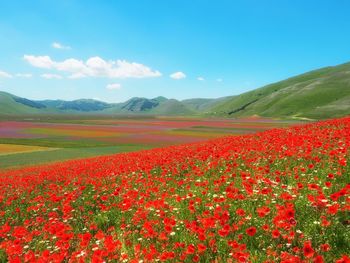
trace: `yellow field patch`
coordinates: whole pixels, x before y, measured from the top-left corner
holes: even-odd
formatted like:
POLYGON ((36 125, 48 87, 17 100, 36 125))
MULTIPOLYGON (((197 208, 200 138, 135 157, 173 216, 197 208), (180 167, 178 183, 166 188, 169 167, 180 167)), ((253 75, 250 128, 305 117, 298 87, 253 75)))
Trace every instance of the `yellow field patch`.
POLYGON ((9 144, 0 144, 0 156, 3 155, 7 155, 12 154, 29 152, 40 151, 44 151, 53 150, 57 148, 54 148, 45 147, 35 146, 17 145, 9 144))

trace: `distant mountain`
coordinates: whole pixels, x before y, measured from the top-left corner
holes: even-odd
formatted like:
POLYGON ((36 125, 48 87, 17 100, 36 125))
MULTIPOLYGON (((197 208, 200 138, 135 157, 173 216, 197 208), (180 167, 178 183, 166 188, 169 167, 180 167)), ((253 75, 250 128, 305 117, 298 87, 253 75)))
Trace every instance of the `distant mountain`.
POLYGON ((109 108, 113 106, 112 105, 108 103, 95 100, 91 99, 81 99, 72 101, 54 100, 48 100, 38 101, 39 104, 43 105, 48 108, 54 108, 58 110, 67 111, 92 112, 90 111, 101 111, 109 108))
POLYGON ((143 112, 148 111, 156 107, 160 104, 160 102, 154 99, 140 98, 135 97, 127 101, 121 105, 121 109, 124 111, 139 112, 143 112))
POLYGON ((108 103, 91 99, 81 99, 72 101, 56 100, 44 100, 36 101, 23 98, 4 92, 0 92, 0 114, 16 115, 35 114, 141 114, 164 115, 193 115, 200 114, 202 110, 209 110, 210 106, 215 104, 216 101, 221 101, 221 99, 196 99, 196 106, 193 106, 194 102, 189 102, 188 100, 180 101, 174 99, 170 99, 160 96, 152 99, 135 97, 123 103, 108 103))
POLYGON ((234 97, 212 108, 211 112, 213 115, 237 117, 257 115, 269 117, 303 117, 319 119, 342 116, 350 114, 350 62, 336 66, 323 68, 290 78, 234 97))
POLYGON ((39 102, 34 101, 24 98, 19 97, 12 95, 12 97, 14 101, 29 107, 39 109, 43 109, 48 107, 46 105, 39 102))
POLYGON ((278 82, 240 95, 215 99, 205 99, 201 98, 182 100, 168 99, 164 97, 157 97, 152 99, 136 97, 122 103, 110 103, 89 99, 83 99, 71 101, 57 100, 48 100, 36 101, 23 98, 4 92, 0 92, 0 114, 18 115, 31 114, 140 114, 163 115, 197 115, 231 117, 242 117, 256 115, 267 117, 310 118, 319 119, 342 116, 350 114, 350 63, 319 69, 278 82))
POLYGON ((110 113, 125 113, 130 114, 134 113, 139 114, 165 115, 191 115, 198 114, 201 112, 193 110, 184 103, 180 101, 173 99, 168 99, 164 97, 158 97, 151 99, 135 97, 123 103, 116 104, 111 108, 107 111, 110 113))

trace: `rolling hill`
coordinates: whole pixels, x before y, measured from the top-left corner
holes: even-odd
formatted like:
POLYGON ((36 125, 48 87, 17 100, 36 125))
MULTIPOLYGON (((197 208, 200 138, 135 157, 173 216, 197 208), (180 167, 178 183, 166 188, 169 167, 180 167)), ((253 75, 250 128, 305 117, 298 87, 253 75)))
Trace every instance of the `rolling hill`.
POLYGON ((350 63, 346 63, 341 65, 319 69, 294 77, 233 97, 229 100, 214 107, 211 109, 213 115, 239 117, 256 115, 268 117, 285 117, 322 119, 333 117, 338 117, 350 114, 350 63))
POLYGON ((135 97, 123 103, 108 103, 91 99, 81 99, 72 101, 56 100, 46 100, 36 101, 16 96, 6 92, 0 92, 0 114, 7 115, 43 114, 141 114, 164 115, 197 115, 202 113, 203 111, 208 112, 213 105, 216 105, 225 100, 225 98, 215 99, 197 99, 181 101, 173 99, 169 99, 160 96, 152 99, 135 97))
POLYGON ((6 92, 0 92, 0 113, 3 114, 34 114, 46 111, 46 106, 37 102, 18 97, 6 92))
POLYGON ((233 97, 229 96, 231 97, 224 97, 216 99, 199 98, 189 99, 181 101, 186 106, 193 111, 197 111, 202 113, 206 113, 206 111, 207 111, 218 105, 231 99, 233 97))
POLYGON ((36 101, 23 98, 4 92, 0 92, 0 114, 14 115, 33 114, 140 114, 163 115, 196 115, 230 117, 243 117, 255 115, 266 117, 304 118, 321 119, 344 116, 350 114, 350 62, 336 66, 323 68, 309 72, 235 96, 226 97, 215 99, 207 99, 199 98, 183 100, 168 99, 164 97, 157 97, 152 99, 135 97, 123 103, 110 103, 89 99, 83 99, 71 101, 55 100, 48 100, 36 101))
POLYGON ((47 108, 53 108, 57 110, 66 111, 77 111, 84 112, 99 111, 107 109, 111 107, 111 105, 105 102, 103 102, 91 99, 81 99, 72 101, 54 100, 50 100, 38 101, 37 103, 43 105, 47 108))

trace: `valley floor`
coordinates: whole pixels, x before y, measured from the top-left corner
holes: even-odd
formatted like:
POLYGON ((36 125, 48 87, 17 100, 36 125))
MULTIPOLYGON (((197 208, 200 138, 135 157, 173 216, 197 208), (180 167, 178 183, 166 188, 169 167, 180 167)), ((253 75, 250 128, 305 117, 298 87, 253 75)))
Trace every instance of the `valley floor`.
POLYGON ((134 151, 200 141, 230 135, 250 134, 273 128, 284 127, 300 122, 259 118, 233 119, 210 119, 183 117, 121 117, 117 118, 105 117, 100 118, 92 117, 86 117, 82 118, 49 116, 42 118, 33 116, 33 118, 26 117, 0 121, 0 169, 42 164, 52 162, 134 151))

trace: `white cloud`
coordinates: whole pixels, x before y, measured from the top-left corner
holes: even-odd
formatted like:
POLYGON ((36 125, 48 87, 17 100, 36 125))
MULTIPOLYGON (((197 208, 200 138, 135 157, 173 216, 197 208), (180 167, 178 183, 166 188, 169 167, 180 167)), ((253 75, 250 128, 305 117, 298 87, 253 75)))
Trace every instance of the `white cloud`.
POLYGON ((176 79, 177 80, 186 78, 186 75, 182 72, 176 72, 172 74, 169 76, 173 79, 176 79))
POLYGON ((30 73, 18 73, 17 72, 16 77, 25 78, 31 78, 33 75, 30 73))
POLYGON ((223 79, 221 78, 219 78, 215 81, 219 82, 223 82, 223 79))
POLYGON ((142 64, 133 62, 129 62, 125 60, 110 61, 106 61, 98 56, 89 58, 86 62, 72 58, 70 58, 60 62, 54 61, 48 56, 42 56, 24 55, 24 59, 30 64, 35 67, 49 69, 54 69, 59 71, 66 72, 70 74, 69 78, 75 79, 78 78, 91 77, 124 78, 137 78, 158 77, 162 75, 159 71, 155 71, 148 67, 142 64))
POLYGON ((86 77, 87 76, 82 73, 73 73, 75 74, 71 74, 68 78, 73 79, 77 79, 86 77))
POLYGON ((198 77, 197 80, 202 81, 206 80, 202 77, 198 77))
POLYGON ((112 83, 114 84, 109 84, 105 87, 108 89, 111 90, 117 90, 121 89, 122 85, 121 87, 121 84, 117 83, 112 83))
POLYGON ((56 49, 60 49, 69 50, 72 48, 70 46, 66 46, 61 44, 62 43, 57 42, 53 42, 51 46, 56 49))
POLYGON ((47 79, 62 79, 62 76, 57 74, 42 74, 41 77, 47 79))
POLYGON ((54 67, 55 62, 51 60, 52 59, 48 56, 40 56, 24 55, 24 60, 25 60, 33 66, 38 68, 42 68, 49 69, 54 67))
POLYGON ((2 71, 0 71, 0 78, 11 78, 14 77, 10 74, 6 72, 2 71))

